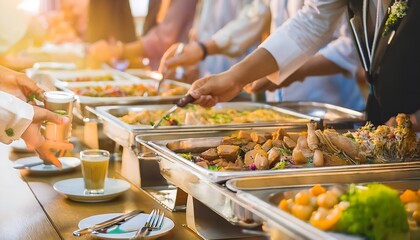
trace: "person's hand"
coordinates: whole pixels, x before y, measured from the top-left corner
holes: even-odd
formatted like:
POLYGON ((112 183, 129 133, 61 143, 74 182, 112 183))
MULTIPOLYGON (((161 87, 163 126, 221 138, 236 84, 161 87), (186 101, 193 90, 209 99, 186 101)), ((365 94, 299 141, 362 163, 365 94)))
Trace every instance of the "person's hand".
POLYGON ((104 40, 100 40, 100 41, 94 43, 89 47, 88 52, 88 58, 91 59, 101 62, 106 62, 122 57, 123 51, 123 46, 121 42, 111 43, 104 40))
POLYGON ((52 149, 57 150, 71 150, 74 146, 70 143, 58 142, 50 140, 46 140, 41 133, 41 127, 42 123, 46 120, 53 123, 60 124, 65 124, 69 122, 69 120, 67 117, 57 114, 45 109, 40 107, 34 106, 34 116, 32 122, 26 130, 21 136, 29 148, 34 149, 39 155, 41 159, 45 161, 53 164, 61 169, 61 164, 59 160, 54 155, 50 150, 52 149))
POLYGON ((0 66, 0 91, 6 92, 19 98, 24 101, 31 101, 35 98, 42 101, 44 99, 43 92, 44 92, 41 88, 37 86, 35 82, 22 73, 17 72, 0 66))
POLYGON ((198 80, 193 83, 191 88, 188 93, 197 100, 193 103, 200 105, 204 107, 210 107, 215 105, 216 103, 221 102, 229 101, 235 97, 241 92, 244 85, 241 81, 236 81, 234 75, 228 71, 220 74, 207 76, 198 80))
POLYGON ((262 78, 246 85, 244 88, 244 90, 248 93, 253 94, 260 93, 266 91, 275 91, 279 86, 273 83, 269 80, 266 78, 262 78))
POLYGON ((175 56, 175 54, 180 43, 173 44, 164 54, 162 58, 160 63, 159 70, 164 76, 170 76, 174 75, 176 67, 181 66, 189 66, 194 65, 198 63, 202 60, 204 54, 202 50, 197 42, 192 42, 185 45, 182 52, 175 56))

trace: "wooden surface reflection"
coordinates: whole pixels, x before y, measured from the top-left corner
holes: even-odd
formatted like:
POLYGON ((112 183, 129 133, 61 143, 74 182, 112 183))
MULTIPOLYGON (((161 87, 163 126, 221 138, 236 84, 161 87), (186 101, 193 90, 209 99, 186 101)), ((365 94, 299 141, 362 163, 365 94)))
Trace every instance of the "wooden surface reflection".
MULTIPOLYGON (((81 177, 81 172, 80 167, 70 173, 58 175, 46 176, 33 176, 22 171, 22 176, 19 171, 12 168, 12 163, 8 159, 14 160, 23 155, 9 154, 10 147, 0 144, 0 151, 1 156, 0 165, 0 235, 2 239, 75 239, 71 233, 78 228, 77 224, 82 219, 97 214, 127 212, 136 209, 140 209, 146 212, 150 212, 154 208, 158 208, 165 211, 165 215, 176 223, 173 230, 159 239, 200 239, 197 235, 184 226, 186 222, 185 213, 181 212, 175 213, 168 211, 161 206, 140 189, 132 185, 131 189, 122 195, 112 201, 99 203, 80 203, 69 200, 55 191, 52 187, 55 182, 66 179, 81 177)), ((113 162, 110 167, 108 177, 117 178, 122 178, 118 171, 120 167, 120 162, 113 162)), ((91 236, 84 236, 77 239, 95 239, 91 236)))

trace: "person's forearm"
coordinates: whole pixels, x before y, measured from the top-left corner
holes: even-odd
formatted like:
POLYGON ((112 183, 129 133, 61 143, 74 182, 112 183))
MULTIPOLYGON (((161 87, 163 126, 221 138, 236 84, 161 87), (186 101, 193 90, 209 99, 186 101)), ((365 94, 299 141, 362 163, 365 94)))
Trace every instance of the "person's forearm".
POLYGON ((245 85, 275 72, 279 70, 276 62, 274 58, 266 49, 262 48, 258 48, 244 59, 244 60, 233 66, 229 71, 233 75, 235 80, 239 84, 245 85))
POLYGON ((338 65, 324 57, 323 55, 318 54, 316 55, 315 55, 311 58, 301 67, 290 76, 290 78, 296 81, 303 80, 307 77, 314 76, 319 76, 339 74, 347 74, 347 71, 338 65))
POLYGON ((207 55, 210 55, 221 54, 222 49, 219 48, 214 40, 209 40, 205 43, 205 47, 207 48, 207 55))
POLYGON ((125 44, 123 47, 122 52, 122 58, 130 59, 145 55, 144 54, 143 45, 141 40, 137 40, 137 41, 125 44))

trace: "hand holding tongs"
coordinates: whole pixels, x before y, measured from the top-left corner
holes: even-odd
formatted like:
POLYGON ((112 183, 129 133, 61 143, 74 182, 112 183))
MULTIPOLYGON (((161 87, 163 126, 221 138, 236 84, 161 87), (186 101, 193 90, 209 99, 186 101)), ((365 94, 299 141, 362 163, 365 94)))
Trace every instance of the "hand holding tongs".
POLYGON ((159 126, 163 119, 164 119, 172 113, 178 109, 178 107, 185 107, 187 104, 192 103, 196 100, 196 99, 189 94, 185 96, 184 96, 180 99, 178 101, 173 107, 169 109, 163 117, 162 117, 156 122, 154 124, 152 127, 153 128, 157 128, 155 127, 159 126))
MULTIPOLYGON (((177 47, 173 57, 179 56, 183 51, 185 45, 183 43, 179 43, 177 47)), ((161 79, 157 81, 156 89, 156 93, 158 94, 163 81, 166 80, 162 72, 162 76, 161 79)), ((178 72, 183 72, 183 71, 182 67, 177 67, 176 70, 176 75, 178 75, 178 72)), ((181 77, 175 76, 177 77, 175 78, 183 78, 181 77)), ((182 74, 183 76, 183 73, 182 74)))

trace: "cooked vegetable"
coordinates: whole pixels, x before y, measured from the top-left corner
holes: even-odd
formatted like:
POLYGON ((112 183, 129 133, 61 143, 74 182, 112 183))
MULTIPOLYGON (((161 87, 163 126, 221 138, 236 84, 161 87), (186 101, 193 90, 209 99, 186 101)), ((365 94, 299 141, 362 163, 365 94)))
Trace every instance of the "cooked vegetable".
POLYGON ((351 186, 349 191, 344 195, 342 196, 342 200, 346 200, 351 204, 348 208, 342 212, 340 219, 335 228, 336 231, 365 236, 369 239, 402 239, 407 234, 409 230, 406 213, 404 207, 399 198, 398 192, 384 185, 378 184, 370 184, 365 188, 359 188, 354 185, 351 186))

